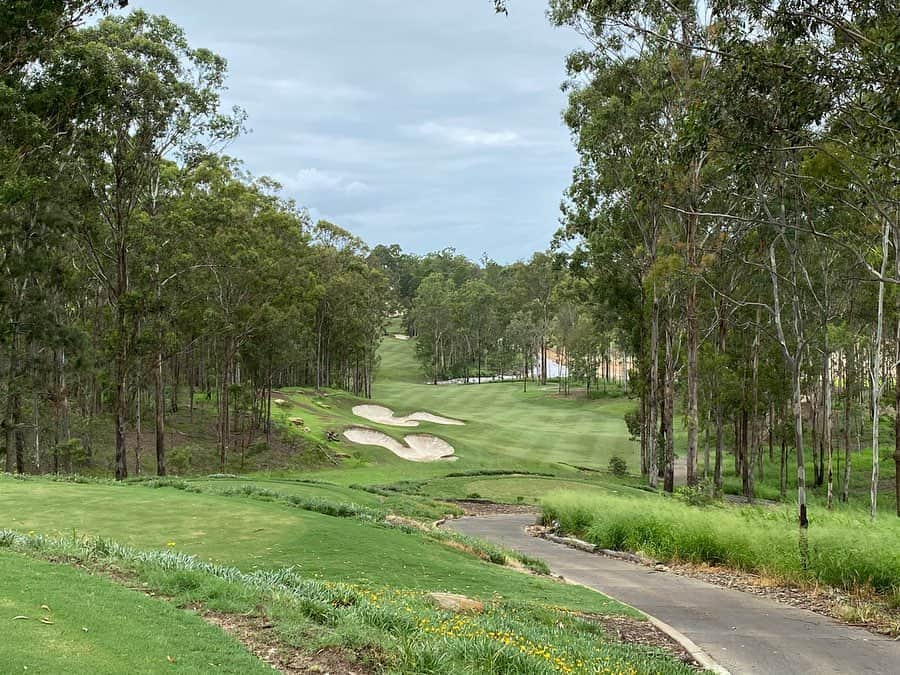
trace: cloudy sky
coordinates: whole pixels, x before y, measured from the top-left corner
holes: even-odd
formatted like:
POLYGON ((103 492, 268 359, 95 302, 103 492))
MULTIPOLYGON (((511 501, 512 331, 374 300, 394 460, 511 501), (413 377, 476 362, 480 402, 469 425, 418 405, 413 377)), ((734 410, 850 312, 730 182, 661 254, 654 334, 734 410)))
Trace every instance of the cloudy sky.
POLYGON ((421 253, 450 246, 475 259, 484 254, 505 263, 545 248, 557 226, 559 202, 576 158, 561 118, 565 55, 580 44, 575 33, 549 25, 543 0, 511 0, 509 17, 495 15, 488 0, 132 0, 131 6, 166 15, 185 28, 192 45, 210 48, 229 61, 229 89, 225 101, 247 110, 251 133, 235 142, 227 152, 243 159, 251 172, 278 178, 287 193, 316 217, 330 219, 370 243, 398 243, 406 250, 421 253))

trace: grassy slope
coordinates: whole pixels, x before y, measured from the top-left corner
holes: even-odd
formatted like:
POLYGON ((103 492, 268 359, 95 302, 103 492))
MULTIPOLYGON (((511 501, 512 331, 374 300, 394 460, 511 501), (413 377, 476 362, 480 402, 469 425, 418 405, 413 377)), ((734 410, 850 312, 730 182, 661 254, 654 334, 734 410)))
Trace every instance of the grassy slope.
MULTIPOLYGON (((353 455, 338 468, 316 472, 315 478, 342 484, 382 484, 405 480, 430 480, 452 473, 491 470, 525 471, 557 474, 563 480, 588 480, 592 478, 573 466, 605 469, 613 453, 625 458, 632 472, 637 469, 639 445, 628 439, 622 415, 634 404, 624 397, 591 400, 574 396, 570 398, 556 396, 556 385, 537 387, 530 383, 528 393, 523 393, 521 383, 434 386, 424 383, 415 355, 415 342, 386 337, 379 352, 382 359, 374 389, 374 402, 393 408, 398 415, 422 410, 465 420, 466 426, 445 426, 425 422, 413 430, 376 424, 352 414, 351 408, 360 401, 338 391, 319 398, 301 390, 289 390, 289 403, 279 410, 280 418, 302 417, 312 436, 322 438, 327 430, 339 431, 351 424, 371 426, 399 439, 406 433, 432 433, 452 443, 459 459, 455 462, 411 463, 395 457, 385 449, 344 443, 330 445, 329 449, 353 455)), ((483 496, 500 499, 511 493, 505 487, 495 495, 488 484, 471 491, 463 486, 453 494, 444 489, 434 491, 442 497, 463 497, 476 490, 483 496)), ((542 483, 531 486, 549 490, 563 486, 542 483)))
POLYGON ((411 534, 350 519, 333 517, 254 499, 189 493, 168 488, 152 489, 139 486, 78 485, 37 481, 0 480, 0 513, 10 514, 1 524, 22 532, 34 531, 65 536, 74 533, 107 537, 139 548, 164 549, 172 541, 175 549, 246 570, 295 567, 306 576, 348 582, 372 588, 392 587, 431 591, 452 591, 488 599, 494 592, 504 597, 603 613, 626 611, 622 606, 599 594, 581 588, 523 574, 484 562, 468 554, 411 534))
POLYGON ((54 673, 63 672, 105 674, 121 673, 125 667, 131 673, 155 673, 170 670, 180 673, 272 673, 270 668, 245 651, 237 641, 194 615, 180 610, 167 603, 124 588, 112 582, 66 566, 56 565, 0 550, 0 616, 3 622, 3 636, 0 657, 3 672, 54 673), (39 622, 41 617, 49 617, 53 625, 39 622), (18 615, 27 616, 29 620, 11 620, 18 615), (42 605, 48 606, 50 611, 40 609, 42 605))

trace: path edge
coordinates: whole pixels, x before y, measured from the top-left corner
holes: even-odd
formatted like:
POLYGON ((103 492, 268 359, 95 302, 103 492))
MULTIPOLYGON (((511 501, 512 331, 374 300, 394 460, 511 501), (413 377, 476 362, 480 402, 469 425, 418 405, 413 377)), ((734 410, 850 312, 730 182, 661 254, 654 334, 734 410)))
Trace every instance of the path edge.
POLYGON ((561 575, 555 575, 555 577, 570 585, 580 586, 592 591, 606 596, 644 616, 648 621, 652 625, 677 643, 704 669, 717 675, 733 675, 730 671, 720 664, 707 652, 678 630, 654 616, 641 609, 623 601, 600 589, 572 580, 561 575))
MULTIPOLYGON (((581 586, 608 596, 621 604, 625 605, 645 616, 649 622, 676 642, 698 663, 707 670, 719 675, 733 675, 727 669, 717 662, 714 658, 685 635, 665 622, 641 609, 629 604, 602 590, 561 577, 568 583, 581 586)), ((589 553, 606 555, 636 564, 642 564, 647 563, 638 556, 600 548, 583 540, 544 533, 539 537, 556 544, 573 548, 589 553)))
MULTIPOLYGON (((733 675, 730 671, 720 664, 708 653, 685 635, 665 622, 641 609, 629 604, 602 590, 570 579, 560 575, 554 575, 567 584, 579 586, 606 596, 646 617, 649 623, 680 645, 700 666, 716 675, 733 675)), ((584 541, 569 537, 549 536, 545 535, 538 537, 559 545, 574 548, 590 553, 606 553, 606 551, 584 541)), ((620 552, 608 551, 615 557, 619 557, 633 563, 639 562, 633 559, 639 556, 628 557, 616 555, 620 552)), ((444 518, 433 523, 437 527, 441 527, 452 519, 444 518)), ((479 516, 468 516, 476 518, 479 516)))
POLYGON ((691 657, 707 670, 719 675, 730 675, 732 674, 689 638, 676 629, 659 619, 640 610, 635 608, 646 616, 649 622, 661 631, 677 642, 689 653, 691 657))

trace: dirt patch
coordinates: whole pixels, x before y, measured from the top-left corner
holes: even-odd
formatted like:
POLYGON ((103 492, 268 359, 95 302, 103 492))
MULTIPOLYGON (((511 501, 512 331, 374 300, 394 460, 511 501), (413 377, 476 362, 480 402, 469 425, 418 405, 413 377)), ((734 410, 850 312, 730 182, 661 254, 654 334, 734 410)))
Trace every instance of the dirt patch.
POLYGON ((538 507, 532 505, 520 504, 504 504, 485 501, 465 500, 447 500, 451 503, 456 505, 461 508, 466 516, 480 516, 489 515, 512 514, 533 513, 537 519, 539 512, 538 507))
POLYGON ((606 616, 575 613, 574 615, 601 626, 607 637, 620 643, 637 645, 658 648, 666 651, 682 662, 699 670, 703 670, 700 664, 675 640, 649 622, 623 616, 606 616))
POLYGON ((351 656, 336 650, 327 649, 314 652, 304 652, 280 642, 273 633, 273 624, 263 617, 257 617, 209 612, 200 613, 203 619, 234 636, 252 653, 279 671, 288 675, 312 673, 343 675, 365 675, 377 672, 368 666, 358 662, 351 656))

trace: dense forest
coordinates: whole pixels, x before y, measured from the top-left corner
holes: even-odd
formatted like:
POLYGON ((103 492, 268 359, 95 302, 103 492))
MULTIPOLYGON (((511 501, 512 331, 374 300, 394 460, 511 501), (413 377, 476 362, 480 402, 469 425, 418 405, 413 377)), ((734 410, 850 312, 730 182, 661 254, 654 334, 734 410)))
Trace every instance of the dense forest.
POLYGON ((186 403, 193 417, 196 396, 216 402, 218 457, 223 468, 236 444, 251 442, 254 431, 269 437, 273 387, 292 385, 345 388, 359 395, 370 395, 377 348, 387 311, 388 279, 368 263, 366 245, 339 227, 324 221, 312 223, 306 211, 280 196, 276 182, 252 176, 220 149, 244 129, 244 113, 220 110, 227 65, 217 54, 190 46, 181 30, 169 20, 138 11, 85 23, 86 18, 115 4, 104 0, 43 2, 38 13, 27 3, 4 3, 0 12, 0 189, 0 315, 2 422, 6 472, 78 470, 92 450, 89 429, 98 418, 114 426, 116 478, 142 471, 141 426, 155 428, 155 472, 166 475, 166 415, 186 403), (128 457, 126 436, 133 433, 134 452, 128 457), (140 419, 149 404, 153 420, 140 419))

